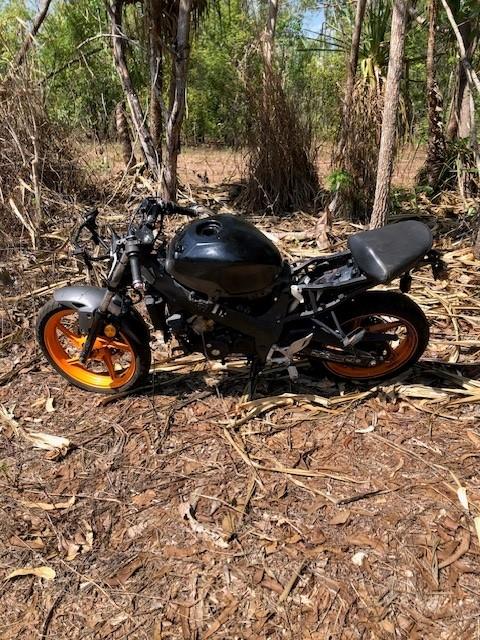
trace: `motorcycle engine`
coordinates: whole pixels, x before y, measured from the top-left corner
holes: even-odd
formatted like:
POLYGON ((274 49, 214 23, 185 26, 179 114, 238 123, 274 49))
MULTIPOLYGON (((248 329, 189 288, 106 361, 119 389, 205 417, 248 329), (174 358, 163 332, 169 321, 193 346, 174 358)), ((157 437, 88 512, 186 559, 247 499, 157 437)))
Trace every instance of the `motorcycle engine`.
POLYGON ((166 319, 167 327, 187 352, 201 352, 209 359, 224 360, 228 355, 236 354, 253 355, 255 351, 255 346, 252 339, 232 329, 218 325, 212 320, 199 315, 192 316, 182 313, 175 313, 166 319))

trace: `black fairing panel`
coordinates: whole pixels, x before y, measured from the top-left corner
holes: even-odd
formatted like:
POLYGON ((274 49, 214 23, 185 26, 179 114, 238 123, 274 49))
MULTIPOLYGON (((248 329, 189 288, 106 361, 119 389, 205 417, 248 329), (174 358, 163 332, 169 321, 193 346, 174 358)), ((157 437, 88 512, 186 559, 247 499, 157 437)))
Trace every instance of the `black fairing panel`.
POLYGON ((171 241, 167 254, 166 269, 169 274, 182 285, 211 297, 223 297, 257 295, 268 292, 276 282, 282 270, 283 261, 280 253, 273 243, 259 230, 251 224, 237 217, 226 214, 222 214, 194 221, 182 228, 171 241))

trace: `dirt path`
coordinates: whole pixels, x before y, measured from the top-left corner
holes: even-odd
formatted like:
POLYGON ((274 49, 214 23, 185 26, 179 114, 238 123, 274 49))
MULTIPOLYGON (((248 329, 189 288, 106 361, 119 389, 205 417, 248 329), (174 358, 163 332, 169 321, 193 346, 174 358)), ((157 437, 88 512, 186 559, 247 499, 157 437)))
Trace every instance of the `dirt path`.
MULTIPOLYGON (((230 182, 241 178, 244 163, 242 154, 228 149, 208 148, 209 147, 185 148, 179 159, 179 169, 182 180, 187 184, 194 186, 230 182)), ((416 174, 424 162, 425 153, 423 148, 409 146, 404 149, 397 162, 393 181, 396 186, 409 187, 413 186, 416 174)), ((331 149, 327 144, 320 148, 318 155, 318 169, 321 180, 325 179, 330 172, 330 159, 331 149)))

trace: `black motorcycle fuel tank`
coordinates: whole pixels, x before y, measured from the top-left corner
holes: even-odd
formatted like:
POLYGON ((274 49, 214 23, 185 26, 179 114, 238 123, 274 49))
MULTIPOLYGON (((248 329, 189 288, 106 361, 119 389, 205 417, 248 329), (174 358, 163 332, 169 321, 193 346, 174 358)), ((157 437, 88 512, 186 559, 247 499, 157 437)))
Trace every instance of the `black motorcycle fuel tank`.
POLYGON ((232 215, 222 214, 212 217, 196 220, 183 227, 172 239, 167 252, 166 270, 173 278, 186 287, 202 293, 212 298, 219 297, 258 295, 269 291, 282 271, 283 260, 280 253, 273 243, 259 230, 251 224, 232 215))

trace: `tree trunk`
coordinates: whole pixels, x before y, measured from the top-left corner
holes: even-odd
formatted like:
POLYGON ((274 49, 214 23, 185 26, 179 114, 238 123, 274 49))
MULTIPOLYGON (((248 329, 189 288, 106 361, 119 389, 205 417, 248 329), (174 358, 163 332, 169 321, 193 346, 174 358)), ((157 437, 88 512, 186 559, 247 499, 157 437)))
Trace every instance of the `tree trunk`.
POLYGON ((265 27, 262 37, 262 52, 266 76, 272 69, 273 52, 276 27, 278 12, 278 0, 269 0, 267 21, 265 27))
POLYGON ((441 0, 451 26, 456 38, 460 57, 460 63, 463 67, 465 78, 461 103, 456 105, 460 110, 457 115, 456 121, 457 125, 457 136, 470 136, 471 146, 477 171, 480 172, 480 152, 476 130, 475 109, 473 93, 476 90, 480 96, 480 79, 471 64, 477 43, 477 33, 472 28, 471 18, 464 21, 463 25, 459 26, 456 22, 447 0, 441 0), (462 34, 462 26, 464 30, 462 34))
POLYGON ((177 171, 178 155, 180 151, 180 133, 185 111, 188 62, 189 58, 189 46, 192 0, 179 0, 176 41, 173 50, 173 76, 174 88, 172 94, 173 100, 166 127, 165 135, 167 156, 163 169, 163 180, 162 189, 163 197, 169 200, 175 201, 177 193, 177 171))
POLYGON ((163 112, 162 107, 163 79, 163 54, 161 24, 161 4, 160 0, 146 0, 146 17, 149 45, 150 89, 149 125, 153 141, 160 163, 162 159, 163 112))
POLYGON ((394 0, 390 41, 389 63, 385 91, 385 99, 383 113, 381 137, 374 204, 370 224, 371 228, 383 226, 387 218, 389 196, 393 167, 397 119, 400 91, 400 83, 402 74, 404 49, 408 7, 409 0, 394 0))
MULTIPOLYGON (((459 59, 456 66, 455 79, 455 83, 451 109, 447 129, 447 138, 452 141, 458 137, 468 137, 469 116, 468 111, 464 109, 465 99, 465 93, 468 85, 467 74, 463 62, 459 59)), ((459 26, 459 30, 463 41, 465 45, 466 51, 470 52, 472 45, 472 35, 470 22, 466 21, 459 26)))
POLYGON ((34 41, 36 35, 40 29, 47 15, 51 1, 52 0, 42 0, 38 11, 33 20, 32 26, 15 58, 14 63, 14 67, 20 66, 23 62, 34 41))
POLYGON ((127 170, 131 166, 136 163, 131 141, 127 117, 125 111, 125 103, 122 101, 117 104, 115 112, 116 120, 116 126, 118 138, 121 145, 123 161, 127 170))
POLYGON ((443 102, 436 78, 436 61, 435 57, 436 43, 436 34, 438 11, 438 0, 429 0, 429 29, 426 64, 427 78, 426 86, 427 90, 428 122, 428 137, 427 154, 425 164, 425 173, 428 185, 434 189, 438 187, 439 178, 446 159, 446 146, 443 119, 443 102))
MULTIPOLYGON (((469 47, 468 48, 464 37, 459 26, 456 22, 452 12, 448 4, 447 0, 441 0, 456 38, 460 55, 460 59, 466 73, 468 83, 472 92, 473 92, 474 87, 480 95, 480 79, 472 66, 471 62, 476 44, 476 33, 473 37, 469 47)), ((465 20, 464 25, 470 25, 471 18, 470 20, 465 20)))
POLYGON ((350 114, 353 102, 353 92, 354 88, 358 61, 360 40, 363 22, 366 6, 366 0, 357 0, 356 14, 352 38, 349 62, 347 69, 347 76, 346 80, 344 101, 343 108, 343 114, 342 131, 338 149, 338 157, 341 159, 344 153, 346 142, 346 136, 348 135, 350 114))
POLYGON ((130 111, 134 128, 138 136, 144 157, 148 168, 151 172, 155 180, 158 180, 160 172, 159 167, 158 157, 154 147, 150 132, 145 124, 144 116, 140 102, 136 93, 127 67, 126 60, 124 40, 124 36, 122 32, 122 13, 124 0, 113 0, 112 2, 108 2, 107 7, 111 22, 111 30, 112 34, 114 62, 130 111))

